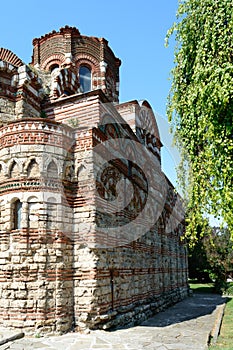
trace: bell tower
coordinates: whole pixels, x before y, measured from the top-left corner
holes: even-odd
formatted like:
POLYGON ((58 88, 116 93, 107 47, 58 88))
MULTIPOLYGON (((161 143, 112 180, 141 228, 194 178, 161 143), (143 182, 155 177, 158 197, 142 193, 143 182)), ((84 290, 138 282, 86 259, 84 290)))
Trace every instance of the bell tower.
POLYGON ((85 93, 94 90, 101 89, 111 102, 119 103, 119 68, 121 63, 120 59, 116 58, 112 50, 108 45, 108 41, 103 38, 91 37, 81 35, 78 28, 66 26, 58 31, 54 31, 39 38, 33 40, 33 47, 32 65, 40 71, 42 80, 43 80, 51 99, 55 99, 64 96, 80 93, 85 93))

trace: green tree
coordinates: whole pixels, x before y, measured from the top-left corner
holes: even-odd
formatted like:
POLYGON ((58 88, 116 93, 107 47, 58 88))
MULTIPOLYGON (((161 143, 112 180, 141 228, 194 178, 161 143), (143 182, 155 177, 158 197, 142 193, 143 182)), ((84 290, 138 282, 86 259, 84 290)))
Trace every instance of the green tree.
POLYGON ((189 278, 192 279, 196 279, 200 282, 209 282, 211 281, 210 277, 210 273, 211 269, 206 252, 204 244, 204 240, 203 235, 201 238, 200 235, 201 229, 199 226, 197 229, 197 241, 195 245, 190 245, 188 248, 188 256, 189 278))
POLYGON ((203 246, 207 259, 209 266, 209 274, 215 282, 215 290, 218 292, 222 292, 226 288, 227 284, 227 277, 233 273, 233 255, 232 242, 230 239, 230 233, 228 229, 225 228, 221 229, 216 227, 211 229, 210 234, 206 235, 203 239, 203 246))
POLYGON ((227 277, 233 274, 233 251, 232 247, 233 243, 230 239, 230 233, 227 228, 211 227, 209 226, 205 231, 205 233, 200 236, 200 232, 203 230, 199 226, 197 232, 198 239, 195 245, 189 247, 189 278, 195 278, 200 281, 214 280, 215 292, 222 292, 227 286, 227 277))
POLYGON ((187 235, 195 239, 198 226, 202 226, 203 216, 210 214, 220 218, 227 224, 233 235, 233 192, 232 188, 233 150, 233 33, 233 21, 232 0, 185 0, 179 2, 177 21, 167 33, 167 42, 171 35, 175 34, 176 41, 175 56, 175 65, 172 71, 172 85, 168 100, 167 114, 173 130, 175 141, 179 148, 182 155, 181 167, 179 174, 181 184, 187 196, 187 235))

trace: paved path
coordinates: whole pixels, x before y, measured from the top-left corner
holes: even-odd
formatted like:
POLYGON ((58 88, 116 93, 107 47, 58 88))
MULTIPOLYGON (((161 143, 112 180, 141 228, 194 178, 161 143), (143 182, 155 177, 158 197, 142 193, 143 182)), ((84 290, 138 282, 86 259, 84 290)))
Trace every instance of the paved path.
MULTIPOLYGON (((220 296, 211 294, 194 294, 193 296, 182 301, 142 323, 140 326, 108 332, 104 331, 93 331, 88 334, 69 333, 61 336, 54 336, 39 338, 33 338, 25 337, 21 339, 10 342, 4 345, 0 346, 0 350, 32 350, 36 349, 53 350, 103 350, 107 349, 118 350, 196 350, 208 349, 207 344, 211 331, 216 332, 224 305, 225 299, 220 296)), ((9 336, 0 329, 0 339, 9 336)))

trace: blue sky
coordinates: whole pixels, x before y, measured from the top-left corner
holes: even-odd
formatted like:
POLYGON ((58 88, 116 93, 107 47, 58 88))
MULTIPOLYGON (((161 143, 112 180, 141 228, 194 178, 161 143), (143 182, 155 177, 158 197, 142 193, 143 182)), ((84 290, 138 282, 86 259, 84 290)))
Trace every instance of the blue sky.
POLYGON ((147 99, 157 115, 157 121, 159 125, 162 141, 164 145, 163 156, 163 169, 174 184, 176 176, 174 169, 178 162, 178 153, 170 146, 171 138, 168 133, 168 125, 166 121, 166 101, 170 86, 169 73, 173 65, 174 49, 173 42, 168 49, 164 47, 164 40, 168 29, 176 19, 175 15, 178 5, 178 0, 153 0, 135 1, 83 0, 66 0, 62 1, 56 0, 41 0, 36 2, 25 0, 18 1, 13 0, 1 2, 0 9, 1 13, 0 30, 0 47, 8 48, 16 54, 26 63, 30 63, 32 52, 32 40, 43 35, 66 25, 77 27, 81 34, 99 37, 103 37, 108 40, 110 45, 116 56, 122 60, 120 71, 120 102, 137 99, 147 99))

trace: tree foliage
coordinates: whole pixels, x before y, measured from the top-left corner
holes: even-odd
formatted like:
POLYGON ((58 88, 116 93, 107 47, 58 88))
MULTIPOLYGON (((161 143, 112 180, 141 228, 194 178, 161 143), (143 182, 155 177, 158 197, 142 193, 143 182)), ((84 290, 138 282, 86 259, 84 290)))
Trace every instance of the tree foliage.
POLYGON ((217 228, 212 228, 211 233, 203 238, 203 243, 209 265, 210 265, 212 275, 215 280, 215 285, 220 286, 222 281, 226 282, 228 275, 232 275, 233 271, 233 255, 232 242, 230 239, 230 234, 229 230, 225 228, 221 229, 217 228))
POLYGON ((232 242, 230 239, 230 233, 228 229, 224 228, 221 229, 216 227, 212 228, 209 226, 207 231, 205 231, 205 234, 200 237, 199 235, 200 231, 200 226, 198 229, 198 242, 193 246, 189 248, 189 278, 196 278, 200 281, 207 281, 210 279, 214 281, 215 291, 218 292, 222 292, 227 286, 227 278, 233 275, 233 255, 232 242))
POLYGON ((203 234, 200 238, 201 229, 199 226, 197 229, 197 235, 198 239, 195 245, 192 245, 188 247, 188 258, 189 274, 189 278, 192 279, 196 279, 200 282, 210 282, 211 280, 210 275, 211 271, 211 267, 208 261, 206 250, 204 245, 204 241, 203 234))
POLYGON ((202 226, 203 216, 209 214, 219 217, 227 224, 233 235, 233 192, 232 188, 233 150, 233 32, 233 21, 232 0, 185 0, 179 2, 177 21, 168 32, 167 39, 174 34, 176 39, 175 60, 175 65, 172 71, 172 85, 168 100, 167 113, 173 129, 176 143, 180 149, 182 155, 180 179, 187 195, 187 235, 195 239, 198 225, 202 226))

